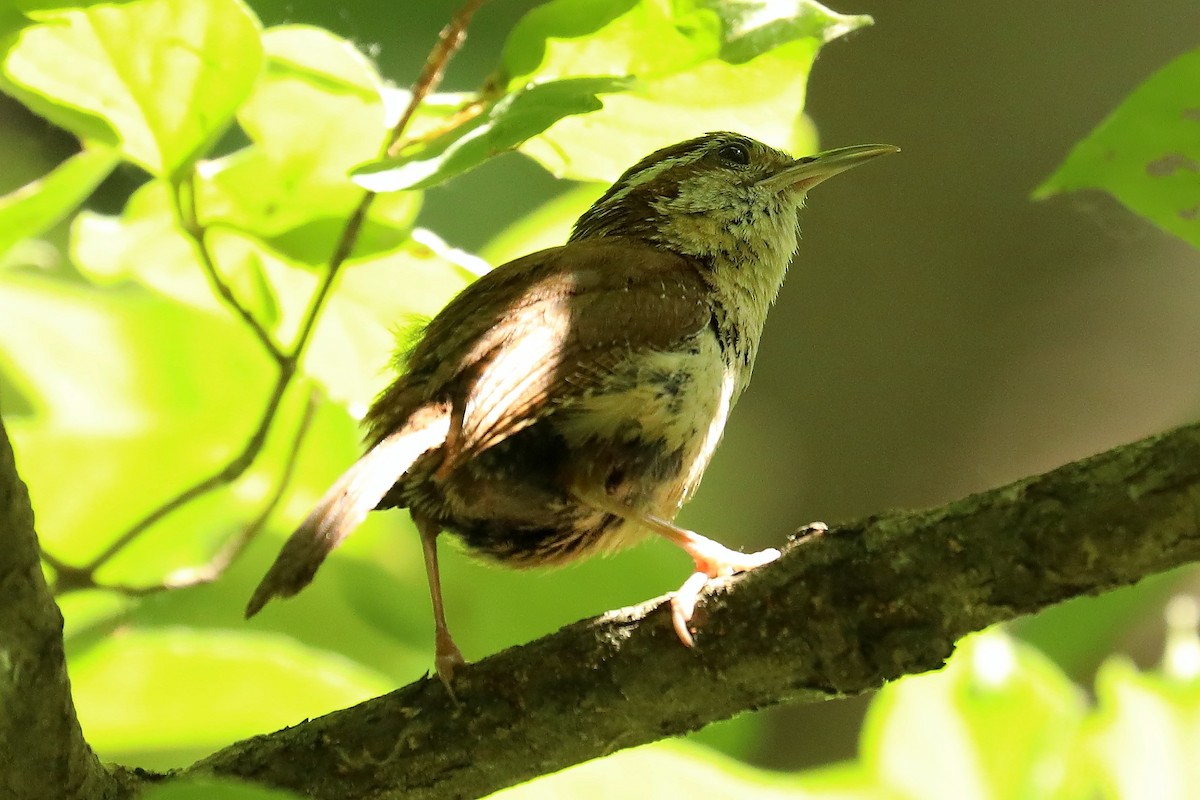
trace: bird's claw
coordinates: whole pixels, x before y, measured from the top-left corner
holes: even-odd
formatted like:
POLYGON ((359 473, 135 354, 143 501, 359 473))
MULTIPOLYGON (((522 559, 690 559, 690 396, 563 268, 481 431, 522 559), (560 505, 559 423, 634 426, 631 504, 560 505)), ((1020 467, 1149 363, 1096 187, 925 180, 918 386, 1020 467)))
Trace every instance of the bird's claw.
POLYGON ((748 554, 731 550, 707 539, 704 545, 691 552, 698 568, 671 597, 671 610, 673 626, 680 641, 687 647, 695 647, 695 641, 688 626, 692 618, 700 597, 708 583, 715 578, 725 577, 756 568, 779 558, 780 551, 770 548, 748 554))

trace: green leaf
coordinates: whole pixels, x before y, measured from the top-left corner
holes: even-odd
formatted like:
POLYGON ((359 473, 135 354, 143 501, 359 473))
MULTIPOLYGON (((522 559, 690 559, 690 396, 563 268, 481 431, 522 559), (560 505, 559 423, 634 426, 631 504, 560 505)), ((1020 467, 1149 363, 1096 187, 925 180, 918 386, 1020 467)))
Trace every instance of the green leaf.
POLYGON ((311 184, 335 186, 357 198, 360 194, 346 178, 349 168, 378 154, 387 134, 381 79, 369 61, 348 42, 324 30, 308 26, 292 25, 269 29, 262 38, 267 54, 267 68, 248 100, 238 112, 239 122, 278 171, 278 179, 291 191, 311 184))
POLYGON ((143 800, 301 800, 299 795, 279 789, 270 789, 229 779, 206 777, 173 779, 167 783, 151 787, 141 795, 143 800))
MULTIPOLYGON (((68 658, 72 659, 123 631, 179 628, 248 630, 285 635, 313 650, 335 652, 388 678, 393 687, 420 677, 432 664, 430 615, 420 552, 406 548, 417 539, 402 523, 408 516, 402 512, 373 514, 322 568, 316 581, 296 598, 273 604, 247 624, 242 617, 246 602, 296 524, 303 519, 336 476, 360 454, 356 425, 338 404, 320 402, 295 465, 293 479, 267 526, 228 572, 212 584, 160 593, 144 599, 119 597, 103 592, 72 593, 59 598, 66 624, 68 658), (344 585, 361 581, 365 575, 378 590, 371 605, 377 615, 395 615, 401 623, 380 636, 381 628, 364 622, 343 599, 344 585)), ((296 409, 290 405, 282 412, 260 462, 230 490, 219 492, 207 513, 190 515, 186 525, 175 524, 173 516, 140 539, 129 556, 120 556, 104 574, 140 585, 189 573, 229 538, 240 534, 248 518, 262 507, 266 494, 276 485, 297 423, 296 409)), ((172 475, 190 470, 185 451, 182 458, 172 462, 172 475)), ((82 464, 94 462, 104 442, 92 442, 91 454, 84 452, 82 464)), ((66 547, 53 550, 73 564, 82 560, 66 547)), ((303 698, 295 699, 297 714, 304 715, 303 698)), ((148 722, 153 717, 149 710, 140 712, 148 722)), ((213 429, 213 440, 227 432, 213 429)))
MULTIPOLYGON (((183 487, 179 484, 207 476, 247 439, 271 383, 271 364, 251 337, 229 318, 200 313, 144 292, 124 290, 101 291, 35 275, 7 273, 0 283, 0 370, 33 405, 34 416, 13 421, 10 429, 39 518, 39 536, 48 549, 75 562, 89 559, 148 510, 183 487), (164 480, 167 462, 171 479, 164 480)), ((268 494, 278 463, 258 486, 237 496, 217 494, 164 524, 145 540, 158 559, 143 565, 132 554, 105 577, 140 581, 204 559, 229 530, 249 519, 268 494)), ((284 419, 296 419, 294 403, 284 419)))
MULTIPOLYGON (((319 171, 295 170, 291 162, 274 160, 257 146, 248 147, 220 160, 201 165, 197 205, 202 225, 227 229, 258 240, 281 258, 323 270, 364 192, 352 184, 343 170, 337 180, 321 181, 319 171)), ((349 260, 372 257, 399 246, 408 238, 421 204, 421 193, 407 191, 378 198, 372 203, 349 260)), ((309 108, 323 108, 315 97, 306 102, 309 108)))
POLYGON ((257 20, 239 0, 140 0, 136 2, 31 13, 39 22, 21 30, 0 67, 2 86, 38 113, 83 138, 117 143, 124 157, 158 176, 171 177, 188 167, 228 126, 237 107, 247 95, 260 69, 261 49, 257 20))
POLYGON ((875 776, 858 761, 848 761, 803 771, 797 775, 797 782, 803 791, 799 798, 819 800, 915 800, 915 799, 889 789, 879 783, 875 776))
POLYGON ((12 7, 13 4, 9 3, 0 7, 0 54, 7 50, 18 31, 34 23, 23 13, 23 9, 12 7))
MULTIPOLYGON (((132 280, 171 298, 212 313, 227 315, 229 311, 213 291, 194 245, 177 223, 170 209, 172 188, 161 181, 151 181, 134 193, 121 217, 111 217, 84 211, 77 216, 71 229, 70 250, 73 261, 81 272, 96 283, 105 284, 132 280)), ((281 314, 275 288, 264 274, 279 260, 262 242, 235 229, 216 227, 204 238, 219 273, 243 305, 268 328, 274 327, 281 314)))
POLYGON ((506 42, 502 62, 511 86, 519 86, 535 80, 552 80, 583 75, 636 75, 640 78, 679 70, 719 55, 720 31, 713 24, 712 14, 696 14, 695 3, 684 2, 669 4, 640 0, 552 0, 534 8, 515 25, 506 42))
MULTIPOLYGON (((218 161, 202 164, 197 189, 198 214, 203 224, 235 230, 261 241, 286 261, 324 268, 364 192, 347 177, 351 167, 376 156, 387 135, 383 83, 372 65, 348 42, 320 29, 298 25, 273 28, 264 34, 268 68, 237 116, 255 144, 218 161)), ((408 237, 420 205, 420 194, 411 192, 375 199, 361 228, 351 259, 368 258, 399 247, 408 237)))
MULTIPOLYGON (((153 508, 225 464, 245 445, 265 404, 273 376, 272 365, 250 335, 229 317, 200 313, 140 290, 97 290, 30 274, 8 273, 0 283, 0 372, 32 406, 29 415, 10 419, 8 424, 39 519, 39 535, 46 548, 69 563, 85 563, 153 508)), ((259 513, 279 481, 310 385, 301 380, 285 400, 258 462, 232 487, 211 493, 158 523, 100 571, 99 579, 137 585, 159 582, 168 574, 201 564, 259 513)), ((328 402, 319 404, 308 438, 313 450, 303 450, 288 496, 299 504, 288 509, 297 519, 358 450, 352 426, 343 408, 328 402)))
POLYGON ((1194 87, 1200 86, 1200 48, 1180 56, 1143 83, 1104 121, 1075 147, 1064 163, 1034 192, 1035 199, 1043 199, 1061 192, 1089 188, 1104 189, 1131 210, 1196 247, 1200 247, 1200 99, 1194 87))
MULTIPOLYGON (((256 343, 227 316, 205 314, 132 287, 104 290, 15 272, 0 277, 0 371, 33 403, 32 416, 6 420, 39 516, 39 533, 48 550, 72 564, 85 562, 148 510, 223 463, 242 446, 262 409, 273 372, 256 343)), ((385 688, 382 680, 363 684, 361 668, 323 653, 297 657, 276 636, 243 643, 227 631, 194 634, 179 626, 242 626, 241 609, 282 538, 358 451, 354 426, 341 407, 325 401, 318 406, 287 493, 261 543, 216 584, 135 601, 92 591, 62 598, 74 684, 90 740, 122 762, 162 768, 186 763, 220 743, 344 705, 385 688), (264 712, 246 697, 271 705, 264 712), (233 712, 220 707, 227 693, 233 712), (186 691, 187 680, 201 688, 186 691)), ((143 585, 202 563, 257 515, 278 483, 310 384, 302 379, 286 399, 261 457, 242 479, 164 519, 100 571, 99 580, 143 585)), ((419 651, 371 634, 336 598, 336 580, 326 579, 270 622, 324 651, 335 647, 388 676, 386 687, 417 676, 428 661, 427 632, 422 625, 419 651)), ((369 531, 383 520, 372 520, 338 555, 354 563, 365 544, 384 549, 369 531)))
POLYGON ((44 177, 0 198, 0 256, 9 250, 17 241, 38 236, 63 219, 83 202, 103 179, 108 176, 119 161, 117 153, 103 146, 92 146, 69 158, 44 177))
POLYGON ((632 90, 607 98, 603 112, 561 121, 543 135, 529 141, 520 149, 557 175, 580 180, 614 181, 628 166, 660 147, 713 130, 735 130, 796 154, 816 150, 815 132, 802 112, 808 72, 817 53, 816 41, 800 40, 738 66, 715 58, 685 71, 648 79, 639 79, 632 90))
POLYGON ((1200 782, 1200 762, 1195 758, 1200 749, 1200 679, 1181 680, 1139 672, 1124 659, 1112 659, 1103 665, 1097 676, 1096 686, 1098 709, 1089 727, 1088 748, 1092 756, 1091 766, 1108 792, 1103 796, 1131 800, 1185 800, 1193 795, 1200 782))
POLYGON ((873 23, 869 15, 847 15, 839 14, 812 0, 790 0, 766 2, 762 0, 697 0, 696 5, 718 15, 721 20, 722 41, 721 58, 732 63, 742 63, 770 50, 798 39, 816 39, 827 42, 873 23))
MULTIPOLYGON (((372 236, 358 247, 353 265, 341 272, 301 364, 303 370, 323 384, 331 398, 354 406, 368 403, 393 377, 386 367, 396 346, 396 326, 433 314, 487 266, 445 246, 426 232, 411 238, 407 230, 414 210, 414 196, 408 193, 383 200, 366 229, 372 236)), ((225 317, 229 312, 212 291, 193 246, 183 235, 168 208, 169 187, 154 181, 137 191, 120 217, 81 213, 72 229, 71 254, 80 271, 98 283, 132 281, 194 308, 225 317)), ((329 220, 330 229, 314 229, 321 220, 298 225, 266 241, 239 227, 216 223, 216 208, 206 240, 221 275, 242 303, 283 342, 293 341, 320 278, 301 257, 335 238, 345 220, 329 220)), ((239 212, 218 210, 232 217, 239 212)))
POLYGON ((815 150, 816 140, 810 124, 802 115, 807 75, 819 47, 832 38, 867 23, 869 18, 839 16, 816 3, 799 0, 784 5, 752 0, 730 4, 711 2, 678 3, 556 0, 532 10, 514 30, 505 49, 504 62, 513 83, 600 74, 633 76, 631 90, 606 98, 602 111, 564 119, 520 148, 557 175, 609 183, 634 161, 665 145, 712 130, 733 129, 794 152, 815 150))
MULTIPOLYGON (((143 291, 95 289, 13 272, 0 285, 0 370, 33 401, 35 416, 7 420, 38 515, 40 537, 48 549, 71 564, 86 561, 141 515, 197 478, 208 475, 242 445, 262 408, 273 371, 255 342, 228 317, 199 313, 143 291)), ((397 682, 336 656, 288 643, 275 634, 183 629, 182 624, 242 626, 240 609, 279 543, 265 540, 246 570, 241 565, 215 585, 133 601, 92 592, 63 597, 73 686, 88 740, 121 762, 161 768, 178 766, 234 738, 275 728, 380 693, 397 682), (107 635, 119 622, 121 635, 107 635)), ((100 580, 142 585, 200 564, 258 513, 278 482, 309 386, 303 381, 285 401, 260 460, 233 487, 213 493, 156 525, 100 572, 100 580)), ((275 540, 300 518, 357 450, 353 426, 339 406, 320 403, 278 517, 275 540)), ((314 590, 329 612, 306 612, 295 626, 301 638, 367 656, 382 669, 417 675, 411 650, 370 641, 346 610, 314 590)), ((353 560, 358 542, 341 551, 353 560)))
POLYGON ((307 648, 281 636, 260 632, 175 627, 156 630, 132 629, 110 637, 71 660, 72 692, 85 736, 103 759, 124 761, 130 753, 164 757, 155 767, 178 766, 239 738, 267 732, 362 701, 392 689, 391 681, 340 656, 307 648))
POLYGON ((620 91, 627 83, 621 79, 603 77, 567 79, 523 86, 505 95, 490 106, 487 112, 431 141, 413 146, 409 151, 360 166, 353 171, 354 181, 370 191, 385 192, 430 187, 476 167, 489 158, 519 146, 529 138, 542 132, 560 119, 597 110, 603 106, 597 95, 620 91))
POLYGON ((1072 748, 1085 711, 1083 694, 1050 662, 1032 649, 994 631, 963 639, 946 668, 937 673, 905 677, 883 688, 872 704, 863 730, 862 758, 879 782, 905 796, 926 800, 985 800, 992 798, 1059 796, 1070 769, 1072 748))

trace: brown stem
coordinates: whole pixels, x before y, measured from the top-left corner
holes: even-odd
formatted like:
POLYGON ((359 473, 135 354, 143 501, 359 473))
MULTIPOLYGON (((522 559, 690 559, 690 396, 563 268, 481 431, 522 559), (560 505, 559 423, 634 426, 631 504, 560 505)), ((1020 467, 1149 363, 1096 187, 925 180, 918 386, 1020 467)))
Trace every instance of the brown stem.
MULTIPOLYGON (((174 189, 173 196, 177 215, 183 228, 197 247, 201 262, 214 289, 247 324, 279 365, 279 376, 256 429, 240 452, 218 471, 192 485, 153 510, 118 537, 102 552, 82 567, 74 567, 51 557, 58 576, 55 586, 56 593, 97 586, 94 577, 95 571, 162 519, 196 499, 239 478, 260 453, 285 393, 294 375, 341 268, 353 250, 376 193, 365 192, 343 229, 323 277, 311 299, 291 350, 285 353, 249 311, 239 303, 229 286, 221 278, 205 242, 204 228, 199 224, 195 208, 193 179, 189 177, 174 189)), ((466 29, 471 19, 486 0, 468 0, 443 30, 413 87, 409 104, 389 134, 382 149, 385 153, 398 143, 421 102, 440 84, 446 65, 465 40, 466 29)))
MULTIPOLYGON (((390 154, 401 143, 403 134, 422 101, 440 85, 447 64, 465 41, 467 27, 476 12, 487 0, 470 0, 454 14, 449 24, 442 30, 437 43, 431 51, 413 88, 409 102, 396 124, 392 128, 382 149, 383 154, 390 154)), ((311 301, 300 328, 299 334, 290 354, 292 359, 298 361, 311 337, 312 331, 341 267, 352 251, 377 193, 368 191, 363 196, 345 226, 329 262, 325 275, 311 301)))
MULTIPOLYGON (((264 527, 283 497, 294 475, 301 446, 310 426, 318 406, 318 393, 314 388, 310 393, 302 418, 291 443, 283 470, 272 494, 255 519, 235 536, 227 541, 209 561, 202 565, 178 571, 157 584, 135 586, 126 584, 114 584, 91 581, 87 587, 106 590, 130 596, 145 596, 163 591, 190 587, 209 583, 216 580, 226 571, 264 527)), ((51 563, 56 570, 61 568, 51 563)), ((63 579, 60 571, 60 584, 63 579)))
POLYGON ((219 273, 211 251, 206 242, 207 228, 200 223, 196 204, 194 176, 194 170, 177 183, 171 186, 172 205, 178 223, 194 245, 203 270, 213 290, 253 333, 265 349, 275 361, 281 363, 286 357, 279 345, 254 314, 238 300, 232 289, 219 273))
POLYGON ((395 156, 394 150, 400 145, 402 136, 416 110, 426 97, 440 85, 446 67, 452 57, 461 47, 465 41, 467 29, 473 17, 486 0, 469 0, 452 17, 450 21, 440 34, 439 39, 431 51, 413 88, 409 103, 392 130, 389 140, 383 151, 386 155, 395 156))
POLYGON ((419 135, 398 140, 393 149, 398 152, 411 145, 418 142, 428 142, 457 129, 481 115, 488 107, 488 101, 480 97, 465 105, 453 113, 437 125, 424 131, 419 135))

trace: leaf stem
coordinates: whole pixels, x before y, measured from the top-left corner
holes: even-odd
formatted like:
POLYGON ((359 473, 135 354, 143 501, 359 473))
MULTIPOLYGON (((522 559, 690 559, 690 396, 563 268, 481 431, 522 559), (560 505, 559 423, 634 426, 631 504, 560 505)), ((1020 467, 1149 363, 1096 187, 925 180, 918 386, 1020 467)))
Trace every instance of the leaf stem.
MULTIPOLYGON (((90 575, 160 520, 187 504, 210 491, 231 483, 243 474, 257 457, 263 446, 289 383, 294 367, 284 363, 280 378, 276 383, 256 429, 240 452, 216 472, 192 485, 153 510, 127 530, 98 555, 80 569, 90 575)), ((56 591, 62 590, 62 586, 56 586, 56 591)))
MULTIPOLYGON (((236 536, 228 540, 208 562, 200 566, 183 569, 171 574, 158 584, 139 586, 123 584, 108 584, 89 581, 88 587, 111 591, 130 596, 145 596, 163 591, 190 587, 210 583, 220 577, 261 531, 281 501, 295 473, 301 447, 310 427, 318 406, 318 393, 314 387, 310 392, 301 420, 293 437, 284 467, 278 479, 274 490, 257 517, 236 536)), ((68 567, 43 554, 44 558, 59 572, 59 584, 63 583, 60 567, 80 573, 86 571, 68 567)))
POLYGON ((400 145, 402 136, 416 110, 426 97, 440 85, 446 66, 465 41, 467 28, 474 15, 487 0, 468 0, 465 5, 456 12, 440 34, 439 39, 431 51, 413 88, 409 103, 394 127, 382 152, 386 155, 395 155, 394 150, 400 145))
MULTIPOLYGON (((377 193, 366 191, 347 220, 320 283, 311 298, 292 347, 286 352, 247 307, 243 306, 218 271, 197 214, 193 171, 173 186, 171 193, 178 221, 196 247, 206 275, 214 290, 243 321, 279 366, 279 374, 257 426, 239 453, 220 469, 190 486, 148 513, 84 566, 75 568, 43 551, 43 558, 57 571, 56 594, 84 588, 98 588, 94 573, 156 523, 196 499, 236 480, 251 466, 261 452, 277 414, 343 264, 352 252, 377 193)), ((420 104, 441 82, 447 63, 464 43, 469 22, 486 0, 468 0, 443 29, 414 84, 409 103, 384 142, 381 152, 387 154, 399 145, 404 132, 420 104)), ((262 524, 279 498, 275 498, 250 528, 222 550, 233 560, 262 524)))
MULTIPOLYGON (((390 155, 401 146, 403 134, 421 103, 440 85, 447 63, 465 42, 467 28, 474 15, 486 0, 470 0, 455 13, 440 34, 439 39, 431 51, 412 89, 408 104, 389 134, 381 150, 383 155, 390 155)), ((376 196, 376 192, 366 191, 348 219, 329 262, 324 278, 314 294, 302 322, 299 333, 289 356, 298 362, 311 337, 311 333, 342 266, 351 253, 376 196)))
POLYGON ((179 180, 171 183, 170 190, 173 208, 178 223, 194 244, 204 272, 214 291, 247 326, 277 363, 282 363, 286 355, 270 333, 251 311, 238 300, 232 289, 220 274, 206 240, 207 228, 200 223, 195 196, 195 173, 193 169, 179 180))

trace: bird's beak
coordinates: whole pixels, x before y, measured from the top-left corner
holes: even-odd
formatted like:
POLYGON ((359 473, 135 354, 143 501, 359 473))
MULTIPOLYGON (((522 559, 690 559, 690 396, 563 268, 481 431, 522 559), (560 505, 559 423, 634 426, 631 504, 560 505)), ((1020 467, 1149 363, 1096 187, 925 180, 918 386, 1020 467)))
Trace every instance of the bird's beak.
POLYGON ((762 180, 759 184, 772 191, 781 192, 789 189, 798 193, 803 193, 829 178, 882 155, 899 152, 900 148, 890 145, 873 144, 848 146, 800 158, 780 171, 762 180))

